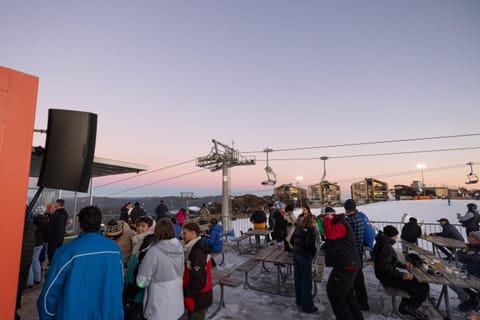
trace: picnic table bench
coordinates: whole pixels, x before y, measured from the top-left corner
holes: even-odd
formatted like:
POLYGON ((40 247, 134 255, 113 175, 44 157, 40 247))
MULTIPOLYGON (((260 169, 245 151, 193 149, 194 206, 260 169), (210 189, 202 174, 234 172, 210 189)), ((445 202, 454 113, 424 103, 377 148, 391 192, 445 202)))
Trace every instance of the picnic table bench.
MULTIPOLYGON (((283 282, 284 284, 288 278, 292 273, 293 259, 291 253, 284 251, 282 246, 271 246, 262 249, 257 253, 255 257, 249 259, 235 269, 244 273, 245 279, 244 288, 251 288, 260 291, 265 291, 255 287, 249 283, 248 275, 251 270, 253 270, 261 261, 263 270, 270 272, 265 265, 267 263, 271 263, 277 268, 277 287, 276 294, 282 294, 281 286, 283 282), (285 267, 285 271, 281 270, 285 267)), ((319 256, 313 263, 313 271, 312 280, 314 287, 313 295, 317 294, 317 283, 322 281, 324 260, 324 256, 319 256)))
POLYGON ((236 242, 237 250, 240 254, 240 242, 246 239, 249 239, 250 237, 249 235, 243 234, 241 236, 231 239, 231 241, 236 242))
POLYGON ((233 250, 231 247, 223 245, 222 251, 215 253, 211 253, 211 256, 214 257, 221 255, 222 259, 220 260, 222 261, 217 264, 221 266, 225 264, 225 257, 224 259, 225 253, 229 252, 233 250))
POLYGON ((220 285, 220 299, 219 304, 216 310, 209 317, 209 319, 211 319, 216 316, 216 315, 220 310, 223 307, 225 307, 224 296, 224 286, 236 287, 240 285, 241 281, 233 278, 229 278, 232 272, 228 271, 212 270, 212 287, 216 285, 220 285))

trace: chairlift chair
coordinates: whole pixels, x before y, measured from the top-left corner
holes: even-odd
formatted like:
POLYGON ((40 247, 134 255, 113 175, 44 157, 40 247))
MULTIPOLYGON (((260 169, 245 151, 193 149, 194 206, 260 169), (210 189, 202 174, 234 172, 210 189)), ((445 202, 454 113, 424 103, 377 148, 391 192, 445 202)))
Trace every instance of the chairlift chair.
POLYGON ((277 176, 275 172, 273 170, 269 165, 268 153, 272 151, 272 149, 269 149, 267 148, 263 151, 266 152, 266 160, 267 164, 264 170, 265 170, 267 176, 267 180, 261 182, 262 185, 269 186, 273 186, 276 184, 277 176))
POLYGON ((471 170, 469 174, 467 174, 467 177, 468 181, 464 183, 466 184, 475 184, 477 183, 479 179, 477 175, 473 173, 473 164, 474 163, 470 162, 466 164, 469 165, 471 170))

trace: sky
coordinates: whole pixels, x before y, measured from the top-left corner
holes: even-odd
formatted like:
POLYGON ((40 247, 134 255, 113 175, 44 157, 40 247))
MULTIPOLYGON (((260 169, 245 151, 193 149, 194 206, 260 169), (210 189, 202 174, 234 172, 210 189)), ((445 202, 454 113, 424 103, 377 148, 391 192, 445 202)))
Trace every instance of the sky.
MULTIPOLYGON (((412 180, 422 180, 416 164, 425 163, 424 181, 427 186, 464 186, 469 169, 464 163, 474 162, 474 170, 480 170, 480 149, 334 159, 338 156, 480 147, 479 136, 345 147, 287 151, 275 150, 366 142, 479 133, 480 103, 480 18, 480 2, 476 1, 221 1, 4 1, 0 13, 0 65, 38 76, 40 80, 34 128, 46 129, 49 107, 91 112, 99 115, 95 156, 146 165, 152 171, 191 160, 187 163, 133 178, 127 175, 94 179, 95 194, 107 196, 168 196, 187 191, 199 196, 221 194, 221 172, 199 171, 193 159, 210 154, 213 139, 232 145, 245 155, 256 157, 256 165, 231 168, 231 193, 269 194, 273 188, 260 185, 266 178, 264 148, 272 148, 269 164, 277 174, 277 184, 290 183, 306 186, 319 182, 324 170, 320 156, 328 156, 326 180, 340 182, 343 197, 348 196, 351 183, 365 177, 380 177, 390 184, 410 184, 412 180)), ((43 145, 46 136, 35 132, 32 144, 43 145)))

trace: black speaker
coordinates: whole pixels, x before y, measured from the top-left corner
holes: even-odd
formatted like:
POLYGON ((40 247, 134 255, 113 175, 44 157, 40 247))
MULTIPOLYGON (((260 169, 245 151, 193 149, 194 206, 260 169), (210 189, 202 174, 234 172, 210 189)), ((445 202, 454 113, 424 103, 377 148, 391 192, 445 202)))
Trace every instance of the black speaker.
POLYGON ((90 181, 95 148, 97 125, 97 115, 92 113, 57 109, 49 109, 47 135, 45 150, 38 182, 38 186, 72 191, 87 192, 90 181))

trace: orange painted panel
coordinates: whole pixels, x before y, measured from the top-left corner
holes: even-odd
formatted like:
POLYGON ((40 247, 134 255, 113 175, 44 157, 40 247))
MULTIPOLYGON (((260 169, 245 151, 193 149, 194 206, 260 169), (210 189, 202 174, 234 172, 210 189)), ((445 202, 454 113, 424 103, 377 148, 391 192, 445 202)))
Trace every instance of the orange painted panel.
POLYGON ((38 78, 33 76, 0 66, 0 196, 4 199, 2 203, 0 231, 2 246, 2 263, 0 263, 0 299, 1 303, 0 314, 0 319, 13 319, 14 317, 18 277, 25 213, 25 207, 27 200, 27 191, 33 134, 38 85, 38 78))

